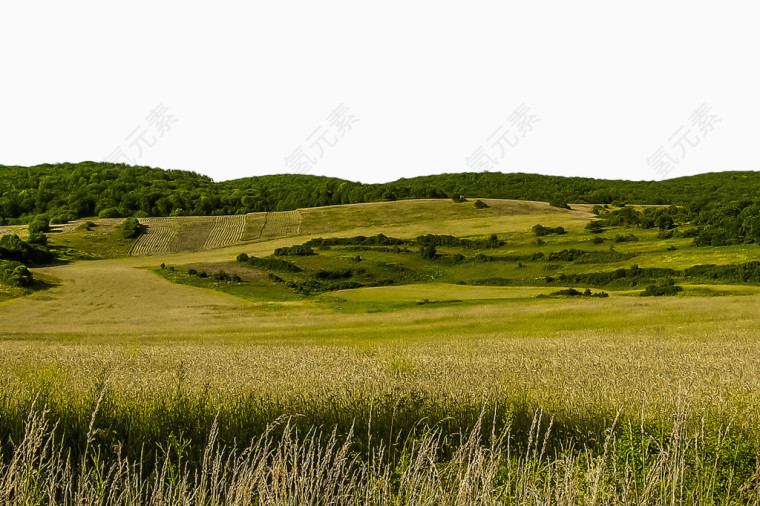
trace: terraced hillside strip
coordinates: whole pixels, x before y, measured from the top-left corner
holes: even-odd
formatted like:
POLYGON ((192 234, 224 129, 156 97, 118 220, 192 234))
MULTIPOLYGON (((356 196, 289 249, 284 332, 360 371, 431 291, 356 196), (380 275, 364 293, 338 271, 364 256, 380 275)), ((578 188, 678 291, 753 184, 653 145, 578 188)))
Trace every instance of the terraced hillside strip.
POLYGON ((230 216, 221 216, 213 217, 211 229, 202 249, 213 249, 232 245, 241 241, 245 232, 246 226, 246 215, 232 215, 230 216))
POLYGON ((166 253, 189 252, 213 249, 232 245, 241 241, 246 227, 246 217, 242 215, 230 215, 228 216, 170 217, 158 218, 139 218, 140 223, 147 226, 147 232, 138 239, 131 253, 133 257, 166 253))
POLYGON ((177 219, 173 218, 144 218, 139 221, 148 228, 146 232, 138 238, 130 254, 133 256, 143 256, 160 253, 175 251, 178 245, 178 239, 179 223, 177 219))
POLYGON ((17 235, 23 239, 28 235, 27 230, 27 225, 14 225, 12 226, 0 226, 0 237, 7 235, 17 235))
POLYGON ((254 241, 260 239, 262 236, 264 227, 266 223, 267 212, 260 212, 258 213, 252 213, 245 215, 245 228, 242 239, 244 241, 254 241))
POLYGON ((271 212, 266 214, 266 222, 262 230, 261 239, 265 240, 277 238, 297 236, 301 234, 302 216, 299 210, 294 211, 278 212, 271 212))
POLYGON ((387 235, 406 238, 431 233, 460 236, 521 231, 529 231, 536 223, 548 226, 562 226, 569 230, 581 230, 594 216, 587 208, 560 209, 543 202, 491 199, 480 199, 490 207, 483 209, 474 208, 474 198, 462 203, 441 199, 419 199, 401 201, 358 204, 301 209, 303 219, 301 230, 302 235, 323 235, 334 234, 373 235, 381 232, 387 235))

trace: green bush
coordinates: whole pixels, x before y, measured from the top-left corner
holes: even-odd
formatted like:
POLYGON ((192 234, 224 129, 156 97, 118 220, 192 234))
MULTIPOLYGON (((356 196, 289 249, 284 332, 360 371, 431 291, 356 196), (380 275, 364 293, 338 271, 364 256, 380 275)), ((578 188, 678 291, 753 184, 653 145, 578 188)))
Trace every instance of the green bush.
POLYGON ((50 231, 50 220, 46 216, 42 215, 38 215, 29 223, 28 230, 30 235, 35 234, 46 233, 50 231))
POLYGON ((13 287, 21 287, 30 286, 33 282, 33 276, 26 266, 18 262, 12 261, 0 260, 0 284, 13 287))
POLYGON ((675 284, 674 280, 670 279, 667 279, 655 285, 650 285, 640 294, 643 296, 670 296, 675 295, 684 290, 682 287, 675 284))
POLYGON ((562 235, 567 233, 563 227, 554 227, 556 228, 549 227, 545 227, 537 223, 532 229, 535 235, 539 237, 550 235, 562 235))
POLYGON ((105 209, 104 209, 98 214, 99 218, 117 218, 122 217, 122 213, 118 208, 114 207, 110 207, 105 209))
POLYGON ((139 223, 138 218, 130 217, 125 219, 120 228, 122 237, 126 239, 132 239, 137 237, 144 233, 145 227, 139 223))
POLYGON ((489 207, 488 204, 487 204, 481 200, 476 200, 474 203, 474 207, 478 209, 484 209, 489 207))

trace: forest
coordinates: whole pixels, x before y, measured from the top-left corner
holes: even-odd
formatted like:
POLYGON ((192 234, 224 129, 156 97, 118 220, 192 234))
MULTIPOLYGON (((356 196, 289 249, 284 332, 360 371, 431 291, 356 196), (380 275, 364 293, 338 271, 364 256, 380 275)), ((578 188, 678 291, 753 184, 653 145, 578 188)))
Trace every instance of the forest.
MULTIPOLYGON (((398 180, 382 184, 366 184, 327 177, 289 174, 254 177, 218 182, 197 173, 108 163, 84 162, 78 163, 46 164, 32 167, 0 166, 0 225, 25 223, 42 214, 53 223, 94 216, 104 218, 162 216, 225 215, 267 211, 281 211, 309 207, 418 198, 496 198, 547 201, 560 208, 573 203, 589 203, 621 206, 626 204, 678 206, 680 220, 695 225, 696 244, 718 246, 755 242, 760 239, 760 172, 733 172, 711 173, 660 181, 627 181, 495 172, 445 174, 398 180)), ((631 217, 624 214, 618 217, 623 221, 631 217)))

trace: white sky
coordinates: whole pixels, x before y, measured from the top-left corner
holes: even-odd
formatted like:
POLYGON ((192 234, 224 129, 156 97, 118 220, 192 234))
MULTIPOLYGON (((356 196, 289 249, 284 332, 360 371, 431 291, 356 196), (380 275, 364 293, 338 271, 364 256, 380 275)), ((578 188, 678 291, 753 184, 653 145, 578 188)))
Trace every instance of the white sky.
POLYGON ((96 1, 3 2, 0 6, 0 164, 15 165, 105 159, 122 154, 138 164, 202 172, 218 180, 295 171, 373 182, 427 174, 484 169, 609 178, 656 179, 719 170, 754 170, 760 168, 760 151, 757 147, 760 95, 758 4, 750 2, 652 1, 459 2, 361 1, 201 2, 140 1, 118 2, 96 1), (328 116, 342 103, 347 109, 346 123, 329 123, 328 116), (147 115, 163 104, 163 123, 150 123, 147 115), (509 118, 524 103, 523 131, 509 118), (710 108, 700 122, 691 115, 703 104, 710 108), (304 163, 288 166, 286 156, 304 163))

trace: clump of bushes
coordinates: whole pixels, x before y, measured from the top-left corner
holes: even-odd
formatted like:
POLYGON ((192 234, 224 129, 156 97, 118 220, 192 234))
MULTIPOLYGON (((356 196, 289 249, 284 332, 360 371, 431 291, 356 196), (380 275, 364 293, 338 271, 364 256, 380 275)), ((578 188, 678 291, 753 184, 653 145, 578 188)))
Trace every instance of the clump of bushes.
POLYGON ((539 224, 538 224, 531 228, 536 236, 541 237, 549 235, 562 235, 567 233, 563 227, 545 227, 539 224))
POLYGON ((295 246, 287 247, 283 247, 275 249, 274 254, 276 256, 308 256, 315 255, 314 250, 310 246, 302 245, 297 245, 295 246))
POLYGON ((602 291, 594 293, 587 287, 583 292, 573 288, 569 288, 550 293, 548 297, 587 297, 606 298, 610 295, 606 292, 602 291))
POLYGON ((598 234, 604 232, 604 222, 600 220, 595 220, 588 223, 585 227, 586 230, 593 234, 598 234))
POLYGON ((647 286, 641 294, 643 296, 670 296, 675 295, 684 290, 682 287, 675 284, 674 280, 668 279, 656 284, 647 286))
POLYGON ((0 260, 0 284, 13 287, 25 287, 33 284, 33 276, 26 266, 18 262, 12 261, 0 260))
POLYGON ((476 200, 474 203, 474 207, 477 209, 484 209, 490 207, 490 206, 481 200, 476 200))
POLYGON ((619 234, 615 236, 614 241, 615 243, 630 242, 636 242, 639 240, 637 236, 633 235, 634 234, 622 235, 619 234))
POLYGON ((301 268, 285 260, 274 258, 260 258, 253 256, 249 256, 242 252, 236 259, 239 262, 251 267, 267 270, 271 270, 280 272, 297 273, 302 271, 301 268))

